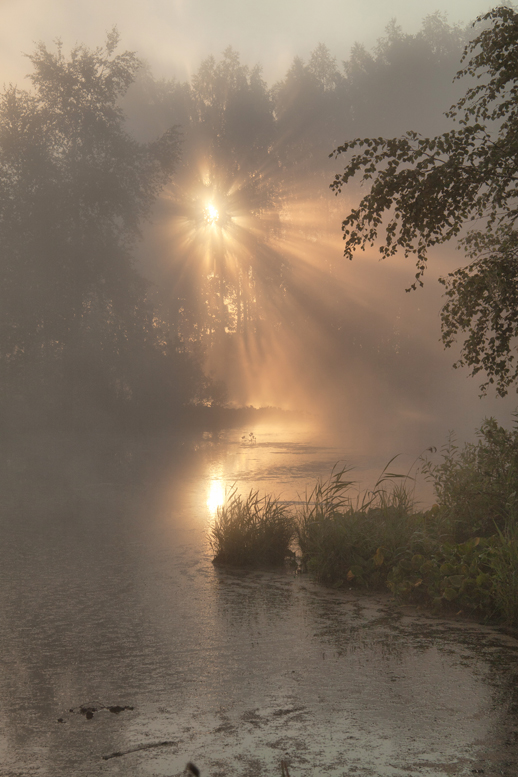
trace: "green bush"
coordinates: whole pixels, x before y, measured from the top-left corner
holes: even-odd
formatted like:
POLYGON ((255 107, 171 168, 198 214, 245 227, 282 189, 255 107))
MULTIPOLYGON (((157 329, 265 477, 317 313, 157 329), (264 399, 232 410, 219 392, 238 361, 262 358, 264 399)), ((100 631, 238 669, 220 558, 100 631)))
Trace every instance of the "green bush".
POLYGON ((516 526, 498 533, 498 541, 495 545, 490 561, 492 582, 492 592, 495 610, 498 615, 507 625, 518 626, 518 530, 516 526))
POLYGON ((435 609, 453 606, 503 622, 511 626, 518 626, 518 538, 516 532, 512 535, 499 532, 488 538, 472 538, 463 543, 453 544, 445 543, 429 556, 407 552, 388 574, 387 583, 397 599, 429 604, 435 609))
POLYGON ((365 588, 389 587, 396 598, 426 604, 438 609, 456 607, 518 627, 518 424, 510 432, 499 426, 494 419, 487 419, 478 431, 479 442, 459 448, 452 437, 442 451, 442 460, 438 465, 424 459, 421 470, 433 483, 438 503, 424 513, 415 510, 410 477, 387 473, 388 464, 372 490, 356 494, 354 481, 349 479, 349 469, 334 470, 327 479, 319 479, 296 516, 271 496, 260 497, 253 490, 245 500, 233 490, 218 512, 208 536, 215 562, 244 566, 281 563, 294 556, 291 546, 295 536, 300 550, 300 565, 322 582, 332 586, 355 585, 365 588))
POLYGON ((295 532, 294 519, 287 505, 280 504, 277 498, 267 495, 260 497, 258 492, 251 491, 246 500, 233 489, 227 498, 223 506, 218 508, 216 516, 208 535, 209 543, 214 554, 214 563, 239 566, 278 565, 284 563, 285 559, 294 555, 290 548, 295 532))
POLYGON ((436 465, 428 460, 423 461, 422 471, 433 484, 440 510, 443 530, 450 535, 450 539, 458 543, 475 536, 492 536, 495 532, 495 526, 502 530, 516 523, 518 483, 518 430, 516 419, 513 430, 509 431, 498 425, 495 419, 489 417, 476 432, 479 439, 476 444, 466 444, 462 450, 456 445, 453 435, 442 450, 442 462, 436 465))
POLYGON ((302 556, 302 567, 314 574, 321 582, 338 587, 345 584, 357 584, 363 587, 378 587, 382 586, 391 567, 410 544, 420 542, 422 538, 420 532, 422 516, 413 512, 411 496, 406 486, 392 483, 389 490, 380 485, 400 476, 388 474, 385 470, 374 489, 355 499, 349 496, 349 491, 354 482, 346 479, 347 468, 331 475, 326 481, 319 480, 312 492, 307 496, 297 523, 297 537, 302 556))
POLYGON ((496 538, 473 538, 461 544, 442 544, 431 555, 413 554, 409 549, 387 576, 387 585, 397 598, 402 598, 410 601, 431 603, 435 609, 451 604, 473 611, 488 613, 493 611, 491 563, 496 538))

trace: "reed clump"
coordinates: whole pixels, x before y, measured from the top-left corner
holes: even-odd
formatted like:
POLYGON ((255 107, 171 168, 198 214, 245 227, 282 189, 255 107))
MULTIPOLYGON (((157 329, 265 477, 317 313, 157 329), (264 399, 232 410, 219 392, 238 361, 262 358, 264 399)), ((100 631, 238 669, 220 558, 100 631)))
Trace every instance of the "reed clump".
POLYGON ((498 621, 512 627, 518 627, 518 423, 510 431, 500 427, 494 419, 487 419, 478 430, 478 442, 459 448, 451 437, 442 450, 439 464, 427 457, 420 457, 417 471, 432 482, 437 502, 428 510, 417 510, 414 498, 414 477, 389 472, 391 460, 372 489, 358 493, 355 481, 350 479, 350 468, 334 469, 328 478, 319 479, 295 511, 272 496, 261 497, 254 490, 244 499, 234 489, 218 512, 208 537, 216 562, 242 566, 282 564, 295 557, 300 570, 307 571, 326 585, 391 590, 396 599, 422 604, 434 608, 474 613, 481 617, 498 621))
POLYGON ((306 497, 296 523, 297 540, 301 553, 302 568, 313 573, 321 582, 337 587, 344 585, 358 585, 364 588, 379 588, 385 585, 388 572, 409 546, 418 545, 422 540, 419 530, 422 522, 421 514, 415 512, 409 477, 387 472, 391 460, 373 488, 361 494, 354 494, 355 482, 347 478, 350 470, 346 468, 333 472, 329 478, 320 480, 306 497))
POLYGON ((218 508, 214 522, 209 531, 208 539, 214 556, 213 563, 218 564, 227 564, 236 566, 279 565, 283 564, 287 558, 294 555, 290 548, 295 532, 294 518, 288 505, 281 503, 278 498, 268 495, 260 497, 258 491, 251 491, 245 499, 233 488, 222 506, 218 508))

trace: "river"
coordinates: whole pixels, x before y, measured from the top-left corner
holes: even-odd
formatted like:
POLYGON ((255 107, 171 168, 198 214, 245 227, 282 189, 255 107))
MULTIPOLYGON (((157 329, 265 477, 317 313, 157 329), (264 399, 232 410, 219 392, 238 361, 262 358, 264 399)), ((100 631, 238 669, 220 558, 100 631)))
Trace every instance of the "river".
POLYGON ((354 463, 364 483, 372 485, 384 464, 336 445, 309 424, 291 423, 184 436, 172 445, 168 435, 120 439, 104 435, 43 437, 35 435, 4 443, 2 454, 0 549, 0 776, 61 777, 104 775, 163 777, 181 774, 188 760, 197 764, 203 777, 222 775, 281 775, 281 760, 287 763, 291 777, 321 774, 394 777, 485 774, 515 777, 518 773, 518 640, 491 627, 435 617, 393 604, 388 594, 367 596, 348 591, 326 589, 294 571, 233 571, 213 568, 206 532, 225 491, 235 482, 244 493, 256 488, 277 493, 284 501, 297 502, 318 476, 326 476, 337 461, 354 463))

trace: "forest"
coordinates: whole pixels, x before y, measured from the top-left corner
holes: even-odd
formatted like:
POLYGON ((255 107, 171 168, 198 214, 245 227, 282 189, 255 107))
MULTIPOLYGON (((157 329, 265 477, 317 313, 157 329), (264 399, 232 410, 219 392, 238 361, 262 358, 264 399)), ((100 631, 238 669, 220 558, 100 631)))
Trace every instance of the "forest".
POLYGON ((203 61, 189 83, 155 78, 134 52, 124 51, 115 28, 96 50, 79 45, 70 52, 40 42, 30 56, 30 90, 10 84, 0 101, 0 217, 2 268, 0 328, 1 413, 6 428, 108 425, 139 428, 178 423, 186 407, 246 405, 247 385, 258 380, 264 355, 277 351, 277 359, 287 358, 281 346, 302 338, 307 349, 325 346, 345 360, 367 347, 382 360, 389 358, 394 375, 414 354, 411 343, 387 342, 357 326, 335 280, 335 266, 323 246, 347 208, 329 189, 336 167, 328 156, 347 138, 400 134, 409 128, 432 135, 448 125, 444 112, 466 87, 453 81, 469 32, 434 13, 413 36, 392 22, 372 52, 357 43, 340 63, 321 42, 306 61, 296 58, 283 78, 270 86, 262 79, 261 66, 247 67, 232 47, 203 61), (314 344, 307 335, 317 331, 314 344))

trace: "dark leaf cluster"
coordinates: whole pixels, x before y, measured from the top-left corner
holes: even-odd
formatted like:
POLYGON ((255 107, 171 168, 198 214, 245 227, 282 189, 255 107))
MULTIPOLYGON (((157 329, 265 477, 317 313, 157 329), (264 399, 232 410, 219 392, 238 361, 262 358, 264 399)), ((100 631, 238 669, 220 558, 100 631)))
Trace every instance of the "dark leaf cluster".
POLYGON ((485 29, 465 47, 465 67, 458 72, 457 78, 468 77, 472 85, 446 115, 459 126, 430 139, 411 131, 398 138, 357 138, 338 147, 331 156, 349 156, 344 172, 336 176, 330 187, 337 195, 357 174, 370 189, 345 219, 342 226, 345 243, 345 255, 351 259, 356 251, 381 242, 379 250, 383 258, 402 250, 405 256, 415 256, 416 271, 411 290, 421 285, 430 249, 460 236, 459 247, 465 251, 469 264, 443 279, 447 301, 442 311, 442 337, 446 347, 451 346, 460 334, 465 336, 458 366, 469 366, 473 375, 483 370, 488 377, 481 391, 493 384, 502 396, 518 379, 515 361, 518 310, 516 293, 517 275, 516 267, 518 168, 518 13, 507 7, 498 7, 478 19, 485 29))

